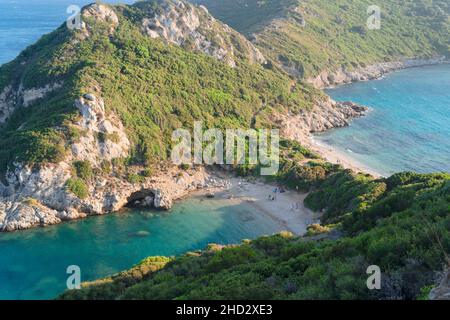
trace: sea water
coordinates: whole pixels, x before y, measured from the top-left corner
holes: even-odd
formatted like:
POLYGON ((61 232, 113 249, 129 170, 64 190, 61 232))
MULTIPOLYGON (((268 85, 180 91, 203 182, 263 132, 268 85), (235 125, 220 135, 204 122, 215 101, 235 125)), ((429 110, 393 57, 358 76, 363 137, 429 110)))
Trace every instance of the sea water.
POLYGON ((385 176, 402 171, 414 171, 423 173, 436 172, 450 172, 450 63, 431 66, 407 69, 392 73, 379 80, 343 85, 327 91, 336 101, 352 101, 370 107, 371 111, 367 116, 354 120, 348 128, 336 129, 314 137, 320 142, 335 148, 385 176))
POLYGON ((229 199, 207 199, 201 196, 195 196, 175 204, 174 208, 168 212, 145 210, 130 210, 120 213, 98 216, 47 227, 9 233, 0 233, 0 299, 39 299, 52 298, 66 289, 66 281, 69 276, 66 272, 68 265, 80 266, 82 281, 95 280, 128 268, 149 256, 176 256, 192 250, 204 249, 209 243, 230 244, 238 244, 244 239, 253 239, 263 235, 269 235, 282 231, 284 228, 247 203, 235 204, 229 199))
MULTIPOLYGON (((203 249, 210 243, 230 244, 237 243, 246 238, 252 239, 265 234, 271 234, 284 230, 281 226, 248 204, 235 204, 231 201, 216 199, 204 199, 196 197, 176 203, 171 212, 159 212, 148 210, 131 210, 121 213, 89 218, 49 227, 11 233, 0 233, 0 299, 39 299, 52 298, 66 289, 67 267, 73 264, 80 267, 82 281, 94 280, 128 268, 149 256, 157 255, 172 256, 181 254, 191 250, 203 249)), ((50 32, 62 24, 71 15, 66 12, 69 5, 84 5, 95 1, 89 0, 0 0, 0 64, 6 63, 16 57, 20 52, 44 34, 50 32)), ((131 3, 135 1, 106 1, 113 2, 131 3)))
MULTIPOLYGON (((38 40, 41 36, 54 30, 66 21, 72 14, 67 12, 68 6, 75 5, 81 7, 90 3, 94 3, 94 0, 0 0, 0 65, 10 61, 16 57, 21 51, 38 40)), ((118 0, 114 1, 102 1, 106 3, 131 3, 136 2, 131 0, 118 0)))

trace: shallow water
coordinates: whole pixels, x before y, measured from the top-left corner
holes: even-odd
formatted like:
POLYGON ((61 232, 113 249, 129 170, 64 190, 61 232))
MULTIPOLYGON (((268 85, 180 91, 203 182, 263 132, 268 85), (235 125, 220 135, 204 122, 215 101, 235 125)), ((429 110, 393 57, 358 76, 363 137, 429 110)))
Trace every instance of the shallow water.
POLYGON ((0 233, 0 299, 37 299, 52 298, 65 289, 67 276, 66 270, 69 265, 78 265, 81 269, 82 281, 97 279, 128 268, 149 256, 160 255, 170 256, 205 248, 210 242, 223 244, 240 243, 242 239, 252 239, 265 234, 269 235, 284 230, 278 223, 255 211, 254 207, 244 203, 239 205, 232 204, 229 200, 219 199, 206 199, 202 197, 194 197, 177 203, 169 213, 146 210, 131 210, 123 213, 94 217, 53 226, 12 233, 0 233))
POLYGON ((324 143, 338 149, 378 172, 387 175, 400 171, 435 172, 439 171, 450 172, 450 65, 446 64, 402 70, 388 75, 380 80, 344 85, 327 91, 336 101, 353 101, 371 107, 372 111, 367 116, 353 121, 350 127, 341 129, 332 130, 316 137, 319 142, 324 143))
MULTIPOLYGON (((192 198, 178 203, 170 213, 133 210, 123 213, 90 218, 54 226, 12 233, 0 233, 0 299, 38 299, 53 298, 65 289, 67 276, 66 270, 69 265, 78 265, 81 269, 82 281, 92 280, 103 277, 130 267, 148 256, 157 255, 178 255, 190 250, 202 249, 209 243, 219 243, 223 244, 238 243, 245 238, 254 238, 266 234, 271 234, 283 230, 276 222, 257 212, 249 204, 234 205, 228 200, 192 198)), ((94 0, 0 0, 0 65, 13 59, 25 48, 44 34, 50 32, 62 24, 69 15, 65 11, 70 4, 85 5, 94 0)), ((107 2, 133 3, 134 0, 106 1, 107 2)))

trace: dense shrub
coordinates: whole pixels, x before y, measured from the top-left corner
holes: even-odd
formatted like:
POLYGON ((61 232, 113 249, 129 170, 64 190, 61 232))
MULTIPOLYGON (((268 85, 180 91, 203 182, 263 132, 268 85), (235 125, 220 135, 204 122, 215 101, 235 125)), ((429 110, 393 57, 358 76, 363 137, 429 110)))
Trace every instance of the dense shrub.
POLYGON ((89 193, 89 191, 85 181, 79 178, 72 178, 67 180, 66 185, 67 189, 76 196, 81 199, 84 199, 88 197, 89 193))
MULTIPOLYGON (((446 266, 446 253, 450 252, 450 178, 443 175, 420 175, 397 182, 392 190, 380 192, 370 186, 386 183, 386 179, 374 180, 345 172, 340 178, 330 177, 333 183, 344 178, 345 183, 340 186, 339 195, 355 191, 352 178, 370 194, 353 193, 354 198, 370 199, 370 205, 364 206, 354 205, 361 201, 346 196, 349 206, 336 201, 335 213, 351 211, 343 216, 345 237, 334 241, 326 240, 319 242, 294 237, 288 233, 246 241, 240 245, 224 247, 217 245, 201 253, 185 255, 177 258, 160 270, 145 277, 136 277, 136 281, 124 282, 115 276, 86 286, 81 290, 68 291, 61 298, 94 299, 244 299, 403 299, 422 299, 433 283, 435 272, 446 266), (386 199, 405 190, 409 193, 412 187, 415 191, 414 200, 409 206, 399 206, 384 214, 370 213, 386 199), (381 290, 368 291, 366 284, 367 277, 366 270, 369 265, 378 265, 383 273, 381 290)), ((325 190, 331 185, 324 182, 325 190)), ((327 231, 322 228, 313 227, 322 231, 327 231)))
POLYGON ((74 169, 75 167, 76 175, 77 177, 85 181, 88 181, 92 179, 93 175, 93 170, 91 165, 89 161, 85 160, 87 161, 75 161, 73 164, 74 169))

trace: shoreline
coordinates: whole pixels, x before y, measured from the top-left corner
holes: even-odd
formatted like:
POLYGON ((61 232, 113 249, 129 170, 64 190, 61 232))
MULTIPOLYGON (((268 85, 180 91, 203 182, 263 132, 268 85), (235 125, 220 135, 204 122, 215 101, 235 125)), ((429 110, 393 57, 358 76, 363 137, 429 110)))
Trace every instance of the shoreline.
POLYGON ((343 166, 344 168, 352 170, 359 173, 371 174, 374 178, 383 178, 387 176, 379 172, 375 169, 368 166, 363 163, 340 150, 332 146, 316 140, 314 136, 310 136, 309 141, 307 145, 311 150, 319 154, 327 161, 334 164, 338 164, 343 166))
POLYGON ((258 179, 254 180, 252 179, 233 177, 227 177, 227 187, 215 187, 206 189, 192 193, 188 196, 201 196, 206 197, 211 193, 215 194, 213 199, 226 200, 235 205, 246 203, 255 209, 255 214, 261 214, 278 224, 283 230, 279 231, 287 231, 291 232, 297 236, 302 236, 306 234, 308 226, 319 221, 321 214, 313 211, 305 207, 304 200, 308 194, 282 188, 279 184, 265 182, 258 179), (274 195, 273 191, 276 187, 284 192, 276 192, 276 200, 269 200, 268 195, 274 195))
MULTIPOLYGON (((327 71, 324 71, 316 77, 312 78, 307 81, 317 88, 324 92, 328 89, 333 89, 341 86, 359 82, 377 81, 382 79, 386 76, 395 72, 408 69, 445 64, 450 64, 450 60, 443 56, 432 59, 406 59, 390 62, 376 63, 366 67, 362 67, 352 71, 339 70, 332 74, 328 74, 327 71), (331 84, 330 78, 334 78, 331 84)), ((341 164, 344 168, 363 173, 367 173, 376 178, 387 177, 375 169, 370 167, 333 146, 316 140, 314 134, 309 134, 306 139, 308 141, 302 141, 306 146, 323 157, 327 161, 336 164, 341 164)))
POLYGON ((357 68, 353 70, 344 70, 342 67, 334 71, 325 70, 318 74, 317 76, 306 79, 306 82, 321 90, 331 89, 343 85, 358 82, 370 81, 379 79, 386 75, 400 70, 450 63, 447 57, 443 56, 425 59, 421 58, 403 58, 395 61, 374 63, 368 66, 357 68))

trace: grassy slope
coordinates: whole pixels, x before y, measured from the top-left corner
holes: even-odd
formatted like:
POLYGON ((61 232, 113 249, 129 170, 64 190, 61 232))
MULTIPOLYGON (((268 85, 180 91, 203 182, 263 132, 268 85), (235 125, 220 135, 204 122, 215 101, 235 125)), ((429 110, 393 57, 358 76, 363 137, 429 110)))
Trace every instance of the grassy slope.
POLYGON ((399 298, 410 299, 419 298, 434 280, 434 271, 439 270, 445 265, 445 252, 450 252, 450 178, 449 174, 421 175, 409 173, 398 174, 390 178, 376 181, 361 175, 356 176, 347 171, 340 171, 329 176, 308 199, 318 208, 327 207, 325 221, 337 222, 346 236, 336 241, 309 241, 293 237, 287 233, 245 242, 241 245, 225 247, 210 245, 205 251, 191 253, 175 258, 152 257, 129 270, 99 281, 83 284, 82 290, 67 291, 59 298, 68 299, 367 299, 399 298), (366 267, 376 264, 382 269, 382 290, 369 291, 366 286, 366 267))
POLYGON ((253 32, 257 32, 266 25, 270 20, 283 17, 286 13, 286 9, 293 5, 297 4, 298 0, 242 0, 229 0, 225 1, 221 0, 192 0, 191 2, 207 7, 211 14, 228 24, 232 27, 245 35, 250 36, 253 32))
POLYGON ((295 68, 300 75, 306 78, 316 75, 324 70, 335 70, 342 66, 349 69, 378 62, 395 60, 401 57, 429 57, 439 54, 449 55, 450 7, 449 1, 437 0, 417 0, 413 1, 395 0, 374 1, 370 0, 341 0, 337 1, 321 0, 301 0, 298 12, 292 9, 278 10, 284 17, 274 24, 270 21, 280 15, 268 14, 269 9, 280 2, 274 0, 256 1, 231 0, 226 2, 214 0, 197 0, 209 6, 212 13, 220 17, 243 33, 256 32, 257 36, 256 44, 261 48, 266 56, 291 68, 295 68), (382 23, 381 30, 367 30, 366 21, 369 16, 366 12, 369 5, 379 5, 382 11, 382 23), (257 29, 239 21, 240 17, 252 16, 260 22, 257 29), (230 7, 238 9, 239 15, 234 17, 228 13, 230 7), (307 26, 302 26, 301 21, 305 21, 307 26))
POLYGON ((169 150, 171 133, 174 128, 191 127, 194 120, 203 120, 206 127, 228 127, 271 126, 270 115, 274 110, 283 111, 289 109, 294 112, 311 106, 314 100, 321 97, 321 93, 305 85, 298 84, 281 71, 275 68, 268 70, 259 65, 249 65, 240 59, 234 69, 204 54, 194 53, 172 45, 168 45, 157 39, 151 39, 140 32, 140 23, 149 8, 142 4, 115 7, 121 23, 112 36, 107 33, 108 26, 92 21, 86 21, 93 27, 92 34, 88 39, 79 41, 80 34, 68 31, 64 25, 26 50, 14 61, 0 68, 0 91, 12 82, 17 88, 21 82, 25 88, 39 87, 47 83, 63 81, 65 86, 26 109, 20 107, 0 133, 0 171, 4 170, 15 159, 33 164, 58 161, 62 159, 70 142, 76 140, 81 133, 72 131, 71 124, 78 116, 72 102, 79 96, 99 87, 108 111, 114 111, 120 116, 135 147, 131 159, 136 162, 142 163, 165 159, 169 150))

